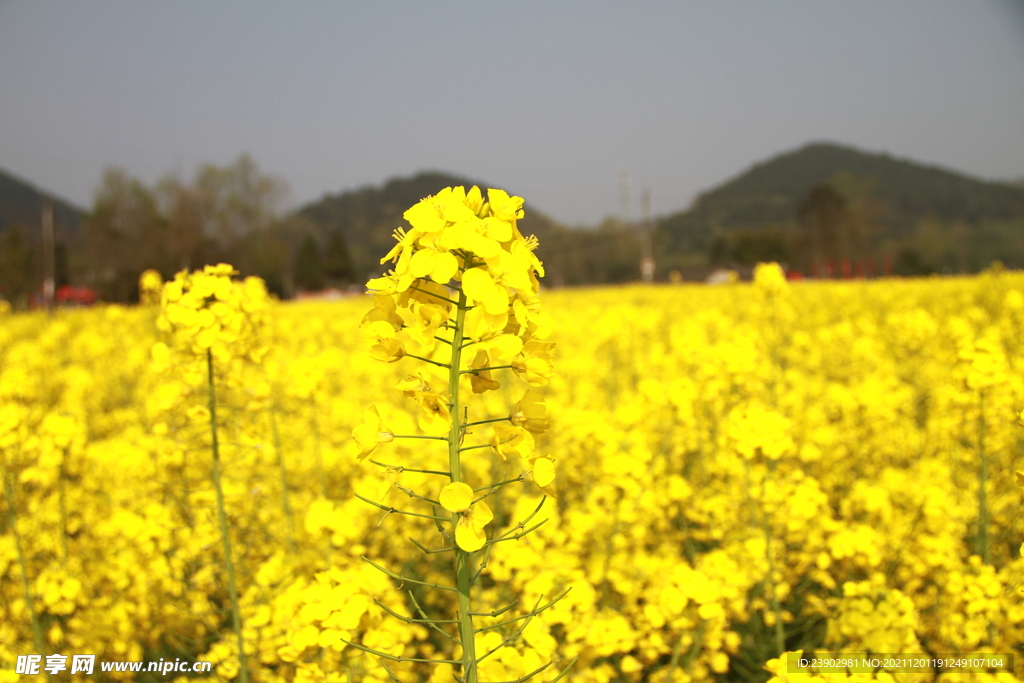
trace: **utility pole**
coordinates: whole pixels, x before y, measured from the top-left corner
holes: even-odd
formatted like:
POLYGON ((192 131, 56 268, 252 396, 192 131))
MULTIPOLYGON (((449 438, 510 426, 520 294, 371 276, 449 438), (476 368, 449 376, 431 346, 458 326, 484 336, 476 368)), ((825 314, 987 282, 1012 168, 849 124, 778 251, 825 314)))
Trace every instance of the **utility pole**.
POLYGON ((640 227, 641 257, 640 269, 643 282, 648 283, 653 282, 655 269, 652 247, 652 232, 650 202, 650 192, 648 188, 644 188, 641 197, 642 219, 640 227))
POLYGON ((44 304, 47 310, 52 313, 54 304, 55 284, 54 272, 55 268, 55 250, 53 216, 53 201, 48 196, 44 201, 42 216, 42 247, 43 269, 43 292, 44 304))

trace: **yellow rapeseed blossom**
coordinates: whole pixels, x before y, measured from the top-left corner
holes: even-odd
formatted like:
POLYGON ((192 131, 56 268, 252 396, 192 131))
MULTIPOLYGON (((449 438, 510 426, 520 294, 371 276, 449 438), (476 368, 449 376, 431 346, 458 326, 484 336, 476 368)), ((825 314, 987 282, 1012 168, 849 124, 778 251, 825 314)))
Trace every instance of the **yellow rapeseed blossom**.
MULTIPOLYGON (((534 435, 547 429, 547 412, 541 397, 529 393, 515 408, 503 407, 496 416, 479 419, 462 400, 466 389, 483 398, 504 386, 496 374, 507 369, 532 386, 544 386, 551 379, 553 342, 546 341, 551 325, 539 308, 539 279, 545 271, 534 253, 538 240, 522 236, 516 222, 524 216, 523 199, 492 188, 485 199, 478 188, 454 187, 421 200, 402 215, 411 227, 394 231, 397 244, 381 261, 395 264, 389 273, 366 284, 373 297, 373 308, 363 316, 361 327, 371 359, 392 363, 406 358, 431 366, 432 378, 420 372, 399 382, 395 388, 419 404, 418 425, 424 434, 407 434, 388 438, 444 440, 448 448, 447 468, 413 469, 417 473, 450 478, 436 501, 401 486, 410 497, 431 503, 433 515, 376 505, 388 513, 432 518, 446 543, 455 543, 435 551, 454 550, 462 669, 465 683, 478 683, 480 672, 477 641, 482 649, 493 633, 480 640, 473 624, 471 556, 489 545, 488 526, 495 517, 483 499, 514 483, 531 479, 550 494, 555 477, 554 459, 534 455, 534 435), (527 465, 518 477, 474 489, 467 483, 471 467, 462 452, 487 447, 503 460, 516 455, 527 465), (494 423, 490 443, 463 444, 477 433, 476 426, 494 423), (437 506, 452 514, 448 520, 437 515, 437 506), (475 491, 488 491, 475 500, 475 491), (441 391, 431 388, 447 382, 441 391)), ((370 414, 354 433, 361 460, 377 446, 378 418, 370 414)), ((424 616, 423 622, 451 637, 440 625, 453 622, 433 620, 424 616)), ((522 536, 537 529, 524 526, 536 512, 520 523, 522 536)), ((538 608, 520 618, 530 619, 540 614, 538 608)), ((355 646, 366 653, 375 654, 364 646, 355 646)))
POLYGON ((493 514, 485 502, 481 501, 473 505, 462 514, 455 531, 455 539, 460 549, 469 552, 474 552, 481 549, 487 540, 485 528, 493 519, 493 514))
POLYGON ((468 485, 462 482, 454 482, 444 486, 440 492, 439 501, 444 508, 451 512, 464 512, 469 509, 472 504, 473 496, 473 491, 468 485))
POLYGON ((390 443, 394 438, 393 433, 384 426, 376 406, 371 405, 365 412, 364 421, 353 429, 352 436, 361 449, 358 457, 361 461, 367 456, 381 443, 390 443))
POLYGON ((223 361, 243 357, 258 363, 266 351, 259 334, 269 299, 264 283, 258 278, 250 277, 239 283, 231 278, 238 273, 228 264, 218 264, 193 272, 181 271, 170 281, 164 285, 162 300, 163 307, 157 324, 160 329, 170 334, 179 347, 195 355, 205 357, 208 350, 216 360, 223 361))
POLYGON ((160 304, 163 284, 163 280, 161 275, 157 270, 149 269, 141 273, 138 284, 139 290, 140 304, 144 306, 155 306, 160 304))
POLYGON ((534 434, 543 434, 549 427, 546 406, 542 396, 533 390, 528 390, 521 400, 513 407, 511 418, 512 424, 521 427, 534 434))

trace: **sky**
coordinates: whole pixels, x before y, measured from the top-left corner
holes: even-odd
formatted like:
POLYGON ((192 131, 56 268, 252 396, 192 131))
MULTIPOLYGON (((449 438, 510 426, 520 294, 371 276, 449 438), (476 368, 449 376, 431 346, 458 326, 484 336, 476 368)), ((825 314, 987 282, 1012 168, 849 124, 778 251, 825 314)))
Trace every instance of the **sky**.
POLYGON ((448 171, 522 195, 531 206, 568 225, 585 225, 621 213, 621 172, 629 174, 628 217, 639 216, 641 190, 648 189, 656 216, 685 209, 696 196, 764 160, 812 141, 831 141, 996 180, 1024 178, 1024 4, 1023 0, 708 1, 413 2, 409 0, 270 2, 0 0, 0 168, 88 209, 105 167, 117 165, 149 184, 172 172, 190 178, 200 164, 227 165, 247 152, 263 171, 287 182, 291 207, 422 170, 448 171))

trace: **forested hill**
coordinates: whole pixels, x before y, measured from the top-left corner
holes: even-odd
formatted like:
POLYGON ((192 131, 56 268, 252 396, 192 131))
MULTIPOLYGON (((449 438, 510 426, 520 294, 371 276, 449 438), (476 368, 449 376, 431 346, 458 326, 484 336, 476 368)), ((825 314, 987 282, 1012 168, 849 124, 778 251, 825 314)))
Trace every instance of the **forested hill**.
MULTIPOLYGON (((0 169, 0 236, 6 235, 11 228, 19 228, 23 236, 33 242, 38 242, 41 238, 41 218, 45 200, 47 195, 28 183, 0 169)), ((78 234, 83 215, 81 210, 59 199, 54 199, 54 221, 55 233, 59 241, 71 240, 78 234)))
POLYGON ((661 237, 673 249, 707 251, 714 231, 756 230, 770 227, 783 228, 796 224, 799 205, 814 187, 829 183, 848 203, 869 199, 876 205, 876 220, 889 233, 898 234, 918 221, 929 217, 945 224, 1012 220, 1024 217, 1024 188, 1011 183, 986 182, 944 169, 828 143, 813 143, 795 151, 781 154, 752 168, 722 185, 699 196, 692 207, 659 220, 658 226, 661 237))
MULTIPOLYGON (((340 231, 348 250, 356 279, 361 280, 373 273, 381 273, 384 269, 378 261, 395 245, 392 235, 395 228, 408 225, 401 216, 407 209, 422 199, 450 186, 464 186, 468 189, 475 184, 486 192, 488 184, 440 172, 422 172, 413 176, 392 179, 380 186, 363 188, 327 196, 298 210, 298 215, 314 224, 325 241, 336 231, 340 231)), ((525 235, 536 234, 544 244, 544 238, 555 227, 552 221, 526 203, 526 217, 520 221, 520 229, 525 235)), ((513 188, 506 189, 514 194, 513 188)))

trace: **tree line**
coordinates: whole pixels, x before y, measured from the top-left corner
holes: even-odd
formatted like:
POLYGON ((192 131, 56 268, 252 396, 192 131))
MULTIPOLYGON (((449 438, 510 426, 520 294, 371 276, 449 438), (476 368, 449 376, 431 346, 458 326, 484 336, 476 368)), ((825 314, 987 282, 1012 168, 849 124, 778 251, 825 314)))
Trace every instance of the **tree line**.
POLYGON ((297 291, 349 284, 354 279, 344 238, 338 231, 324 237, 314 224, 300 216, 283 212, 287 190, 282 180, 262 172, 247 154, 228 166, 203 165, 189 181, 171 174, 150 187, 118 168, 106 170, 69 261, 71 279, 95 290, 104 301, 137 301, 138 275, 145 269, 156 269, 167 279, 179 270, 220 262, 233 263, 242 273, 261 276, 273 292, 287 299, 297 291))
MULTIPOLYGON (((773 260, 811 276, 871 275, 886 272, 911 276, 937 272, 977 272, 998 258, 1012 267, 1024 267, 1024 194, 1016 187, 982 183, 947 172, 828 145, 814 145, 765 163, 697 199, 689 210, 657 219, 653 227, 657 279, 702 279, 716 267, 742 267, 773 260), (834 169, 857 168, 860 174, 834 169)), ((303 291, 358 285, 385 271, 377 256, 391 246, 393 229, 403 224, 402 209, 446 186, 486 184, 434 171, 323 197, 292 212, 285 206, 287 190, 282 179, 263 173, 247 154, 227 166, 203 165, 189 179, 172 173, 149 186, 120 168, 106 169, 79 229, 59 240, 54 254, 56 285, 86 286, 107 302, 136 302, 140 272, 153 268, 169 279, 178 270, 229 261, 245 275, 260 275, 276 295, 288 299, 303 291)), ((545 285, 554 287, 620 283, 640 281, 640 226, 610 217, 594 228, 568 228, 529 206, 519 229, 540 239, 539 255, 546 267, 545 285)), ((0 229, 0 295, 21 306, 41 287, 39 227, 0 229)))

